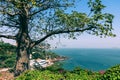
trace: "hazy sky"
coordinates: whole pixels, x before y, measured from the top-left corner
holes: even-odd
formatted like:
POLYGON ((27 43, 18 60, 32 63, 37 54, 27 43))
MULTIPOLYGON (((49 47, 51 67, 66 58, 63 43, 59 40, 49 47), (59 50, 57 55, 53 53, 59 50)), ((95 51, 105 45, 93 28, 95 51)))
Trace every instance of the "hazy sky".
MULTIPOLYGON (((62 39, 62 37, 59 41, 59 39, 50 40, 47 42, 51 43, 51 45, 55 47, 55 46, 59 47, 68 48, 120 48, 120 0, 102 0, 102 1, 106 7, 104 10, 104 12, 110 13, 114 15, 114 19, 113 23, 114 33, 118 36, 114 38, 106 37, 108 38, 102 38, 92 35, 91 35, 84 33, 83 35, 79 36, 80 37, 76 40, 68 39, 62 39)), ((78 2, 76 2, 76 5, 77 7, 73 9, 80 12, 82 11, 83 12, 88 12, 88 11, 86 3, 89 0, 78 0, 78 2)), ((14 42, 14 41, 7 40, 7 42, 15 43, 14 42)))
MULTIPOLYGON (((113 31, 117 36, 114 38, 109 37, 105 38, 101 38, 96 36, 87 34, 85 33, 82 35, 76 40, 69 39, 71 40, 65 39, 56 39, 49 41, 52 45, 53 46, 63 47, 68 48, 120 48, 120 0, 102 0, 103 4, 107 7, 104 10, 104 12, 113 14, 114 16, 113 25, 114 31, 113 31)), ((76 3, 76 7, 77 6, 74 10, 76 10, 80 12, 82 11, 84 12, 88 12, 87 5, 86 6, 86 1, 89 1, 87 0, 77 0, 80 1, 76 3)))

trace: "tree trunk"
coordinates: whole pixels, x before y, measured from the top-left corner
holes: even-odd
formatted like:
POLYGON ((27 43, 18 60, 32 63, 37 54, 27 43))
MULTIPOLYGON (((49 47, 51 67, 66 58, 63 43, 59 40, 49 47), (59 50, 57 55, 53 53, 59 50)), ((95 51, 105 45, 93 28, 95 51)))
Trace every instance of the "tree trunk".
POLYGON ((29 65, 29 58, 31 51, 30 43, 31 41, 28 31, 28 25, 27 21, 28 23, 27 18, 25 15, 23 15, 19 17, 21 25, 21 27, 17 35, 17 41, 16 39, 17 43, 17 55, 15 69, 15 73, 14 71, 15 76, 17 76, 21 74, 23 72, 29 69, 30 68, 29 65))
POLYGON ((25 33, 24 32, 20 38, 18 38, 17 43, 17 54, 16 63, 15 67, 14 76, 18 76, 19 75, 23 72, 29 69, 30 68, 29 63, 29 58, 31 51, 30 44, 30 40, 28 34, 27 37, 25 33))
POLYGON ((16 41, 17 43, 17 55, 15 69, 14 73, 16 77, 17 76, 21 74, 21 73, 29 69, 30 68, 29 63, 29 58, 31 51, 31 47, 30 46, 31 40, 29 35, 28 26, 28 21, 29 23, 28 18, 28 9, 24 6, 26 5, 21 4, 22 6, 20 15, 19 16, 18 15, 19 19, 20 26, 18 34, 16 35, 17 39, 16 41))
POLYGON ((18 76, 19 75, 26 70, 30 69, 29 68, 29 53, 30 55, 29 51, 30 53, 29 49, 25 48, 22 50, 21 48, 20 51, 21 52, 17 53, 17 58, 15 68, 15 76, 18 76))

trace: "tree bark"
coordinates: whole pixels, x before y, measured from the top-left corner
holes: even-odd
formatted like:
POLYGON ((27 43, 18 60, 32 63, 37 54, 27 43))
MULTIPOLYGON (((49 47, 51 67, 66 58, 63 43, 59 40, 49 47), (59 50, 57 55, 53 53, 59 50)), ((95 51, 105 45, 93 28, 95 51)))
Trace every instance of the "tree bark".
POLYGON ((29 56, 30 52, 29 54, 30 50, 25 48, 23 49, 25 50, 19 49, 19 51, 21 52, 17 53, 17 58, 16 61, 17 59, 16 63, 15 68, 14 76, 18 76, 19 75, 23 72, 29 69, 29 56))
POLYGON ((29 63, 29 58, 31 51, 30 44, 30 40, 28 34, 27 37, 25 33, 24 32, 20 38, 18 38, 17 43, 17 52, 16 63, 15 67, 14 76, 18 76, 19 75, 23 72, 29 69, 30 68, 29 63))
POLYGON ((24 6, 22 9, 21 7, 21 12, 22 12, 19 16, 20 28, 18 33, 16 37, 17 37, 16 42, 17 40, 17 52, 16 63, 15 67, 14 76, 18 76, 19 75, 23 72, 29 69, 30 68, 29 63, 29 58, 31 51, 32 48, 30 46, 31 41, 28 30, 28 11, 24 6))

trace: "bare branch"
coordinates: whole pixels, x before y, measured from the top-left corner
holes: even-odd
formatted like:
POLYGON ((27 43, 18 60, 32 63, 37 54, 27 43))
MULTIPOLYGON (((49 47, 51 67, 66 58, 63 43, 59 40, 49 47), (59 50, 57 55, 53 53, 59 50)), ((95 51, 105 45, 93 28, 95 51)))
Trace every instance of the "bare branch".
POLYGON ((7 15, 11 16, 15 16, 19 14, 19 12, 13 13, 6 12, 7 14, 7 15))
POLYGON ((5 26, 18 28, 20 27, 16 25, 5 24, 7 23, 1 23, 0 25, 5 26))
POLYGON ((15 41, 16 37, 17 36, 5 35, 0 35, 0 39, 1 37, 9 39, 14 39, 15 41))
POLYGON ((56 34, 68 33, 73 32, 84 32, 85 31, 90 30, 95 27, 87 27, 89 28, 82 29, 70 30, 57 30, 50 33, 45 36, 39 40, 32 42, 31 47, 35 47, 33 46, 37 45, 49 37, 56 34))

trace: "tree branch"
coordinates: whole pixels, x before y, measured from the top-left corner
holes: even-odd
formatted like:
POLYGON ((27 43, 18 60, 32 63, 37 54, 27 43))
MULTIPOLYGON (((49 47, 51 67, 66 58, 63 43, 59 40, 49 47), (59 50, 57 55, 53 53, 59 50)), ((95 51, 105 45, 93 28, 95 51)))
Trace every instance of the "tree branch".
POLYGON ((0 35, 0 39, 1 37, 9 39, 14 39, 15 41, 16 37, 17 36, 5 35, 0 35))
POLYGON ((19 14, 19 12, 13 13, 6 12, 7 15, 11 16, 15 16, 19 14))
POLYGON ((73 32, 83 32, 89 30, 90 30, 94 27, 87 27, 89 28, 82 29, 70 30, 57 30, 50 33, 45 36, 39 40, 32 42, 31 47, 35 47, 33 46, 37 45, 49 37, 56 34, 68 33, 73 32))
POLYGON ((2 23, 0 25, 5 26, 12 27, 19 28, 19 26, 7 24, 6 22, 6 24, 2 23))
POLYGON ((44 10, 46 10, 50 8, 59 7, 68 7, 65 5, 60 5, 58 4, 57 6, 53 5, 49 5, 45 6, 47 5, 43 6, 44 7, 39 10, 31 14, 29 14, 29 18, 30 17, 44 10))

